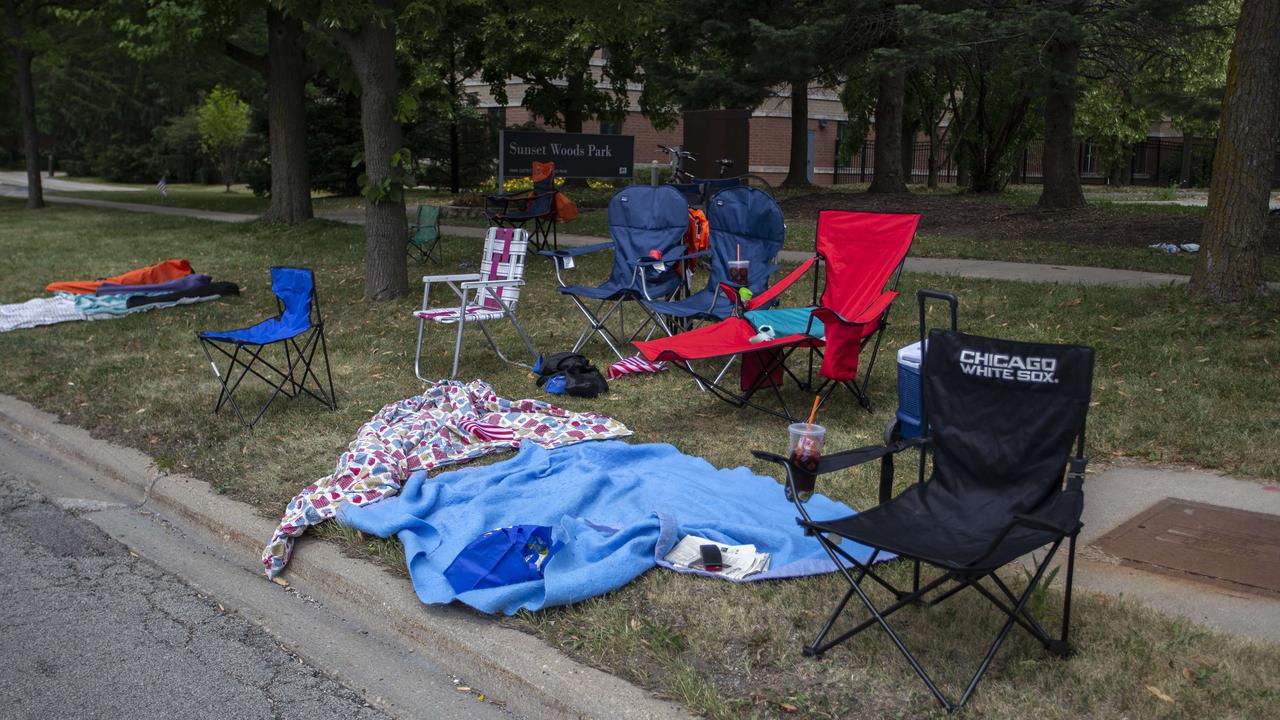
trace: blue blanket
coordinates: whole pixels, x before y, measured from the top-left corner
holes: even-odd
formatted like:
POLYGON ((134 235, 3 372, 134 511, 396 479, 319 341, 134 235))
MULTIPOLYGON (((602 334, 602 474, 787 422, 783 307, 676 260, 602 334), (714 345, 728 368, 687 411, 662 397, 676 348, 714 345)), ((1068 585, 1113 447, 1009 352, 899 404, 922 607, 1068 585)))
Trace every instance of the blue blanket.
MULTIPOLYGON (((718 469, 701 458, 684 455, 671 445, 602 441, 547 450, 529 442, 523 445, 515 458, 495 464, 452 471, 428 478, 424 472, 413 473, 399 495, 365 507, 343 503, 336 519, 359 530, 382 537, 396 535, 405 547, 406 560, 417 594, 424 603, 441 604, 457 599, 486 613, 532 610, 577 602, 621 587, 656 564, 671 567, 661 560, 682 536, 692 534, 729 544, 752 543, 772 556, 770 569, 747 580, 777 579, 830 572, 837 568, 813 538, 804 536, 780 484, 743 468, 718 469), (543 580, 455 593, 443 573, 462 549, 488 530, 522 524, 551 525, 554 538, 566 544, 545 563, 543 580)), ((816 519, 851 515, 851 508, 816 494, 807 505, 816 519)), ((861 561, 869 557, 870 549, 848 542, 843 548, 861 561)), ((696 574, 719 575, 693 570, 679 570, 696 574)))

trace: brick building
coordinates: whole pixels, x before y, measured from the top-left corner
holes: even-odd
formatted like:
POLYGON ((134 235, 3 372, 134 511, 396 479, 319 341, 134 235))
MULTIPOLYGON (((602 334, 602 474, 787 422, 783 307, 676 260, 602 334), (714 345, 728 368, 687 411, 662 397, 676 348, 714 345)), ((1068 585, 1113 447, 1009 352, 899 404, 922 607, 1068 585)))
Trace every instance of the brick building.
MULTIPOLYGON (((736 163, 732 173, 751 172, 775 184, 785 179, 790 159, 790 88, 782 87, 758 107, 748 112, 745 125, 735 125, 733 132, 745 132, 748 136, 746 168, 736 163)), ((834 90, 809 88, 809 153, 806 159, 812 181, 817 184, 832 184, 835 179, 836 151, 840 127, 848 118, 834 90)), ((668 158, 656 145, 683 145, 697 155, 704 156, 709 151, 686 138, 683 119, 668 129, 658 130, 639 112, 637 87, 634 92, 632 106, 621 123, 605 123, 594 119, 583 121, 583 133, 632 135, 635 139, 634 167, 641 171, 653 161, 665 164, 668 158)), ((499 127, 519 126, 536 119, 521 105, 524 89, 523 82, 512 79, 505 88, 509 103, 504 106, 498 103, 485 83, 477 79, 467 82, 467 90, 478 97, 480 107, 487 110, 499 127)), ((714 174, 713 158, 707 157, 697 174, 714 174)), ((598 67, 603 66, 603 61, 593 62, 598 67)))

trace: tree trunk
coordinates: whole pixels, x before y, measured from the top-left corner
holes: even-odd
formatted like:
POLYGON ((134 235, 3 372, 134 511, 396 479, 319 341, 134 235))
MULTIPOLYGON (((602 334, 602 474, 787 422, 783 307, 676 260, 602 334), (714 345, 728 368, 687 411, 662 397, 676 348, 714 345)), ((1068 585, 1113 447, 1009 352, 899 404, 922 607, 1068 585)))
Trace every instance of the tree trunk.
POLYGON ((899 193, 907 191, 902 166, 902 131, 905 97, 905 74, 900 72, 886 72, 880 76, 877 103, 875 113, 875 154, 873 179, 868 189, 869 193, 899 193))
POLYGON ((916 129, 914 121, 906 120, 903 125, 900 132, 901 136, 901 148, 904 183, 908 185, 914 181, 915 143, 916 129))
POLYGON ((1179 183, 1180 187, 1186 188, 1191 186, 1191 176, 1192 160, 1194 145, 1194 134, 1184 131, 1183 134, 1183 142, 1180 165, 1180 179, 1179 183))
POLYGON ((36 117, 34 86, 31 69, 33 56, 31 51, 22 46, 23 37, 11 3, 8 2, 6 10, 10 13, 11 37, 15 67, 15 81, 17 86, 28 183, 27 188, 28 196, 26 204, 27 209, 40 209, 45 207, 39 161, 38 127, 36 117))
POLYGON ((457 51, 456 40, 451 37, 450 62, 450 70, 447 82, 450 95, 450 109, 451 117, 449 129, 450 187, 451 194, 456 195, 460 193, 460 172, 461 158, 459 124, 458 120, 461 100, 458 96, 459 82, 457 75, 457 51))
POLYGON ((790 91, 790 146, 788 166, 788 173, 782 184, 785 187, 807 187, 811 185, 808 172, 808 129, 809 121, 808 98, 808 78, 792 80, 790 91))
MULTIPOLYGON (((396 64, 396 29, 393 12, 366 20, 357 33, 344 36, 361 88, 361 121, 364 145, 366 188, 375 187, 396 176, 391 157, 402 145, 401 127, 396 119, 396 108, 399 85, 396 64)), ((365 298, 379 301, 397 298, 407 294, 406 258, 407 226, 405 207, 401 192, 394 187, 384 196, 371 200, 366 196, 365 298)))
POLYGON ((1044 138, 1042 155, 1043 187, 1038 203, 1040 207, 1067 209, 1083 207, 1085 203, 1078 173, 1074 121, 1077 84, 1077 71, 1080 48, 1079 39, 1058 37, 1049 42, 1046 49, 1050 74, 1049 89, 1045 96, 1044 109, 1044 138))
POLYGON ((1272 0, 1244 0, 1232 50, 1211 179, 1208 215, 1203 227, 1200 253, 1191 278, 1191 292, 1215 303, 1239 302, 1262 294, 1263 233, 1267 222, 1270 185, 1272 179, 1276 136, 1280 128, 1280 4, 1272 0))
POLYGON ((268 114, 271 173, 270 205, 265 216, 267 220, 293 224, 304 222, 313 218, 307 150, 305 98, 306 75, 302 23, 300 19, 287 16, 273 4, 267 4, 268 39, 267 76, 269 106, 268 114))
POLYGON ((936 189, 939 185, 939 166, 940 162, 939 153, 939 139, 937 129, 937 122, 931 120, 929 130, 928 168, 927 187, 931 189, 936 189))

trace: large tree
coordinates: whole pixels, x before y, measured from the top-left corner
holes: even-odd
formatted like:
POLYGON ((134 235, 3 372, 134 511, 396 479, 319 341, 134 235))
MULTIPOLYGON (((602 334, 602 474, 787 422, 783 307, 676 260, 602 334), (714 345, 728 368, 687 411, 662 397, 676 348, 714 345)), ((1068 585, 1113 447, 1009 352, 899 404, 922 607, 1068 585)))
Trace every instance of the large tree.
POLYGON ((374 300, 392 300, 408 293, 405 245, 408 235, 404 197, 404 187, 412 182, 412 157, 403 144, 401 120, 411 108, 402 107, 400 70, 397 64, 397 33, 399 25, 428 28, 436 19, 437 5, 423 2, 397 2, 393 0, 332 0, 312 9, 311 20, 316 27, 328 33, 344 51, 359 85, 363 154, 358 160, 364 167, 362 190, 365 200, 365 297, 374 300))
POLYGON ((151 61, 178 48, 184 51, 220 52, 266 80, 271 177, 270 204, 264 217, 269 220, 290 223, 303 222, 313 217, 306 137, 305 89, 308 76, 313 73, 306 58, 303 21, 283 3, 260 3, 249 0, 115 0, 85 14, 90 23, 109 23, 125 32, 121 45, 140 61, 151 61))
POLYGON ((570 132, 582 132, 584 120, 595 118, 618 119, 631 108, 629 85, 642 80, 642 71, 636 59, 637 44, 652 12, 646 3, 603 3, 592 0, 490 0, 482 25, 484 64, 482 75, 500 102, 507 102, 507 84, 514 78, 525 85, 520 103, 539 119, 570 132))
POLYGON ((54 21, 51 5, 40 0, 4 0, 5 22, 5 44, 11 54, 14 67, 14 82, 18 97, 18 105, 28 182, 27 209, 39 209, 44 207, 43 188, 40 175, 39 134, 37 119, 35 87, 32 70, 33 60, 38 52, 50 43, 46 27, 54 21))
POLYGON ((868 18, 861 11, 865 4, 877 4, 872 0, 840 2, 833 0, 791 0, 769 3, 735 0, 710 4, 699 0, 674 0, 661 6, 656 25, 661 28, 649 48, 646 92, 655 88, 654 97, 668 98, 684 109, 753 108, 783 90, 790 104, 789 161, 784 186, 809 185, 807 160, 809 119, 808 99, 811 86, 835 87, 854 53, 864 53, 874 32, 865 27, 868 18))
POLYGON ((1280 125, 1280 3, 1275 0, 1244 0, 1228 69, 1226 94, 1222 105, 1219 136, 1213 166, 1208 215, 1203 228, 1200 255, 1192 275, 1191 291, 1215 303, 1236 302, 1254 298, 1263 291, 1261 266, 1271 184, 1280 125))

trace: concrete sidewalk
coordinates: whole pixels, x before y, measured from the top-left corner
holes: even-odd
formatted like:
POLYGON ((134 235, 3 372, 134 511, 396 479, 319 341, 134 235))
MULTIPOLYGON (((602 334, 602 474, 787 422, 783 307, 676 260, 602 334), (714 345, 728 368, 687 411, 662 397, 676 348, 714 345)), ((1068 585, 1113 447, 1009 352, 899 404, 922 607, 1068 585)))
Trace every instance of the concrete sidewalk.
MULTIPOLYGON (((1156 287, 1188 283, 1190 276, 1107 268, 965 259, 908 257, 905 266, 907 272, 981 279, 1074 285, 1118 287, 1156 287)), ((192 218, 211 221, 238 223, 257 219, 256 215, 69 197, 46 192, 46 202, 192 218)), ((365 216, 361 209, 321 211, 317 217, 333 221, 363 225, 365 216)), ((442 233, 459 237, 483 237, 486 229, 474 226, 441 225, 442 233)), ((557 241, 564 246, 584 246, 605 241, 600 237, 560 233, 557 241)), ((26 198, 25 185, 5 184, 5 178, 0 177, 0 196, 26 198)), ((799 251, 782 251, 778 257, 785 262, 801 262, 813 255, 799 251)), ((1280 282, 1268 282, 1268 288, 1280 291, 1280 282)))
MULTIPOLYGON (((46 174, 42 174, 41 184, 43 189, 47 191, 75 191, 98 192, 140 192, 140 188, 130 187, 113 184, 91 183, 63 180, 56 177, 51 178, 46 174)), ((27 187, 27 177, 25 171, 0 171, 0 185, 9 185, 23 188, 27 187)))

